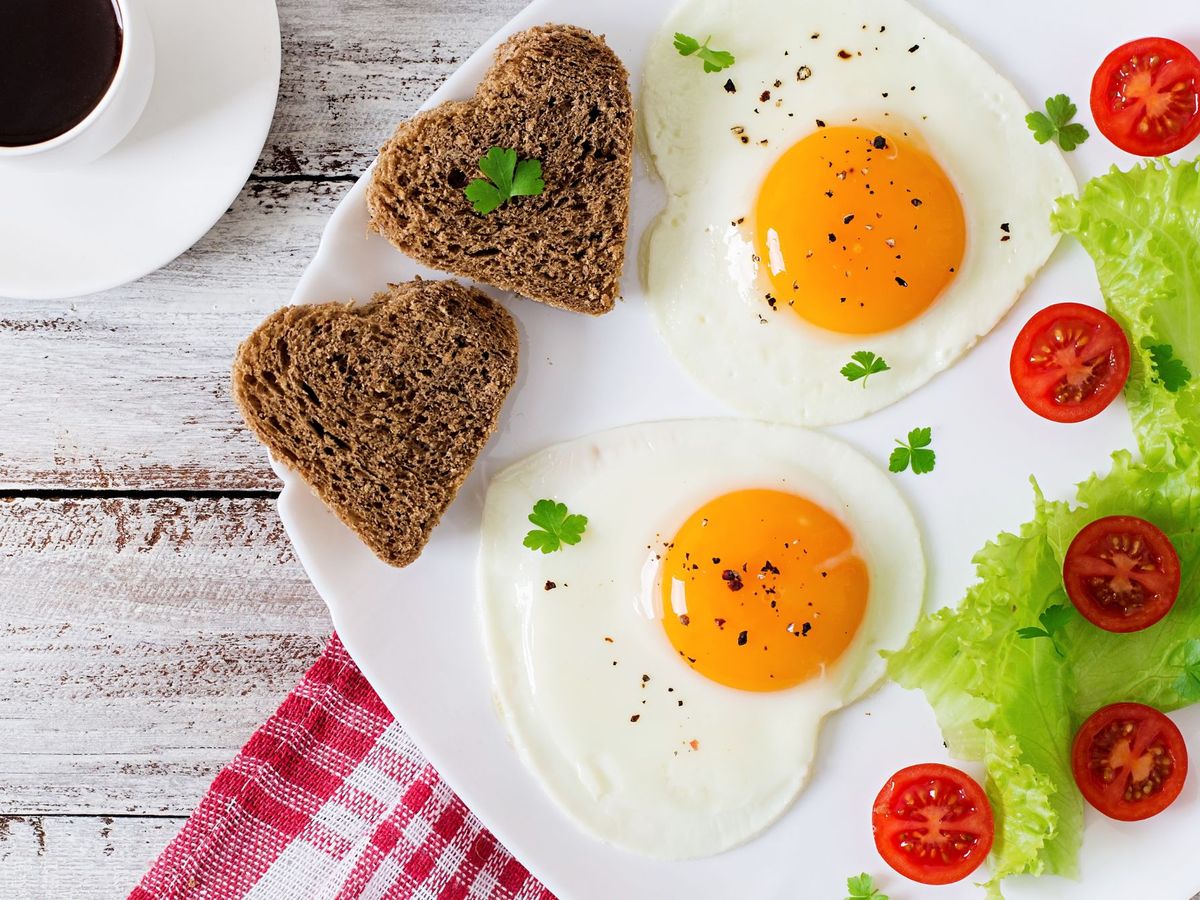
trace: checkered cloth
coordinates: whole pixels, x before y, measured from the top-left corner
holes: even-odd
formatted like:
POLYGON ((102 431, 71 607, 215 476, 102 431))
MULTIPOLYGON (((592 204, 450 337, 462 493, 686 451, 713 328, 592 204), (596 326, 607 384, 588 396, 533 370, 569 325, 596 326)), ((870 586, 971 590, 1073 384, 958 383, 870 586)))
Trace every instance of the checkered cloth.
POLYGON ((217 900, 251 897, 266 900, 319 900, 323 898, 417 898, 421 900, 553 900, 553 896, 491 835, 444 783, 384 706, 334 634, 324 653, 274 714, 217 777, 187 823, 132 892, 131 900, 170 898, 217 900))

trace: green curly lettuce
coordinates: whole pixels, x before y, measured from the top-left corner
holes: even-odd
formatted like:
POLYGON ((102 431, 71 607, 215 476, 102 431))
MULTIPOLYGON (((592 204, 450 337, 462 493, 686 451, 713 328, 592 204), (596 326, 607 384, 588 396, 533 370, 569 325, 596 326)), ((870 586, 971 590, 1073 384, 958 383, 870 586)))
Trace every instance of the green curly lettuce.
POLYGON ((1001 878, 1020 873, 1074 876, 1082 834, 1082 803, 1071 774, 1069 752, 1073 732, 1096 708, 1117 701, 1141 702, 1169 711, 1200 700, 1200 382, 1190 374, 1200 372, 1200 162, 1173 164, 1161 159, 1125 172, 1115 170, 1088 183, 1079 198, 1062 198, 1053 219, 1057 228, 1078 238, 1093 257, 1108 308, 1129 333, 1134 357, 1126 394, 1141 458, 1124 451, 1114 454, 1110 471, 1079 484, 1074 503, 1048 501, 1034 482, 1034 517, 1015 534, 1002 533, 974 558, 978 580, 956 608, 936 611, 922 618, 905 648, 889 657, 889 674, 903 686, 922 689, 934 709, 952 755, 983 762, 998 827, 988 892, 998 897, 1001 878), (1178 601, 1168 617, 1139 633, 1120 635, 1096 629, 1075 612, 1061 585, 1062 560, 1072 538, 1089 521, 1115 514, 1137 515, 1155 523, 1169 536, 1179 553, 1184 579, 1178 601), (1053 640, 1034 640, 1048 608, 1066 607, 1053 640))
POLYGON ((1002 533, 975 556, 977 580, 957 608, 939 610, 923 618, 904 649, 889 657, 889 674, 903 686, 923 689, 935 712, 952 756, 984 762, 988 775, 986 786, 997 821, 997 836, 992 863, 994 884, 1010 875, 1023 873, 1074 875, 1083 809, 1073 788, 1068 760, 1057 748, 1069 745, 1071 734, 1067 658, 1059 655, 1051 642, 1020 639, 1016 629, 1036 623, 1041 612, 1058 601, 1062 581, 1048 538, 1048 515, 1052 508, 1037 491, 1035 517, 1016 534, 1002 533))
POLYGON ((1200 161, 1173 163, 1166 159, 1149 161, 1125 173, 1115 169, 1086 183, 1080 197, 1062 197, 1052 218, 1053 227, 1077 238, 1093 258, 1109 311, 1126 330, 1133 353, 1131 376, 1126 389, 1126 398, 1145 462, 1156 466, 1182 463, 1200 447, 1200 378, 1192 375, 1200 372, 1200 161))
POLYGON ((1082 802, 1073 783, 1069 760, 1071 737, 1085 718, 1101 706, 1120 701, 1142 702, 1168 712, 1200 699, 1200 457, 1181 468, 1153 469, 1123 451, 1114 454, 1112 469, 1079 485, 1075 504, 1049 501, 1035 488, 1035 516, 1016 534, 1001 534, 975 557, 977 580, 957 608, 939 610, 923 618, 905 648, 889 658, 889 674, 903 686, 923 689, 936 713, 951 753, 958 758, 983 761, 988 774, 987 787, 997 820, 997 840, 992 864, 993 890, 1001 878, 1022 873, 1074 876, 1082 832, 1082 802), (1163 621, 1141 632, 1123 635, 1100 631, 1074 612, 1061 584, 1062 560, 1072 538, 1088 521, 1114 514, 1135 514, 1158 524, 1178 550, 1184 577, 1177 605, 1163 621), (1058 604, 1072 610, 1060 639, 1062 656, 1051 641, 1023 639, 1017 629, 1036 624, 1044 611, 1058 604))

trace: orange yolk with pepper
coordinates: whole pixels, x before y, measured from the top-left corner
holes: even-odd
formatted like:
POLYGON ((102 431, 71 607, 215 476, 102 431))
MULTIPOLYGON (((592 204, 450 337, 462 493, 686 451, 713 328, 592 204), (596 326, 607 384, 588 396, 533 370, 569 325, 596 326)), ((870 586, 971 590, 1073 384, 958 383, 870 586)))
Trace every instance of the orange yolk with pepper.
POLYGON ((682 659, 696 671, 723 685, 755 692, 789 688, 820 674, 839 659, 856 634, 867 608, 869 580, 866 564, 854 551, 853 537, 843 523, 821 507, 800 496, 775 490, 749 489, 729 493, 708 502, 691 514, 667 547, 662 570, 663 620, 667 636, 682 659))
POLYGON ((777 160, 760 188, 753 216, 756 252, 771 281, 770 303, 776 308, 789 308, 815 326, 845 334, 879 333, 905 325, 930 307, 960 269, 966 242, 966 227, 962 207, 952 183, 936 161, 903 135, 853 126, 823 127, 796 143, 777 160))

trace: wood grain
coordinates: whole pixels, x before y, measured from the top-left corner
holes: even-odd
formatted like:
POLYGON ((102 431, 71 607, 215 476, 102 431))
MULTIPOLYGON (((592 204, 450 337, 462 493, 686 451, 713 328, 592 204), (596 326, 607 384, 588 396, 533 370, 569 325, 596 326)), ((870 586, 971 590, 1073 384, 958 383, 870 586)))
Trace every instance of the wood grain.
POLYGON ((0 815, 0 897, 13 900, 48 898, 76 900, 114 900, 127 894, 140 878, 146 866, 168 842, 185 820, 177 818, 152 818, 0 815))
POLYGON ((13 499, 0 505, 0 593, 5 599, 4 623, 0 629, 0 822, 0 897, 5 898, 113 898, 124 895, 180 826, 220 768, 270 714, 320 652, 329 630, 328 614, 295 559, 270 498, 13 499))
POLYGON ((167 268, 121 290, 59 303, 10 301, 0 311, 0 380, 6 387, 0 406, 0 490, 47 489, 263 489, 277 486, 263 451, 244 429, 229 396, 229 368, 238 342, 272 310, 286 302, 308 257, 315 249, 323 223, 348 184, 298 181, 250 184, 225 218, 192 250, 167 268))
POLYGON ((360 175, 400 119, 409 116, 475 49, 525 5, 525 0, 409 0, 319 0, 309 3, 290 1, 279 3, 284 56, 281 92, 275 121, 257 172, 261 175, 360 175))
POLYGON ((15 499, 0 504, 0 594, 6 601, 0 635, 0 812, 9 825, 0 824, 0 897, 114 897, 126 889, 183 821, 115 819, 101 842, 104 823, 86 816, 187 816, 222 765, 276 707, 321 650, 329 630, 327 613, 295 558, 269 498, 131 498, 77 499, 15 499), (28 837, 44 831, 43 847, 28 837))
POLYGON ((0 812, 23 814, 62 813, 188 813, 215 772, 274 709, 318 653, 329 630, 327 613, 291 552, 270 499, 41 500, 24 499, 0 504, 0 545, 6 548, 0 573, 0 596, 6 597, 4 625, 0 626, 0 670, 7 678, 0 705, 0 812))

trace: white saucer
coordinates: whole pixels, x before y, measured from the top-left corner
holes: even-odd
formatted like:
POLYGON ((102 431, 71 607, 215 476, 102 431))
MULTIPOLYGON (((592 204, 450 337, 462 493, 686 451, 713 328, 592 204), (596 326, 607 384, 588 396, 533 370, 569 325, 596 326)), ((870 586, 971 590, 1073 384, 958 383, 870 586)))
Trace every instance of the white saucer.
POLYGON ((88 165, 47 173, 26 171, 18 165, 0 166, 0 296, 28 299, 54 299, 96 292, 130 282, 165 265, 200 239, 235 200, 260 155, 274 112, 280 77, 280 35, 275 0, 206 0, 197 4, 157 0, 148 3, 157 57, 154 87, 142 118, 124 141, 106 156, 88 165))

